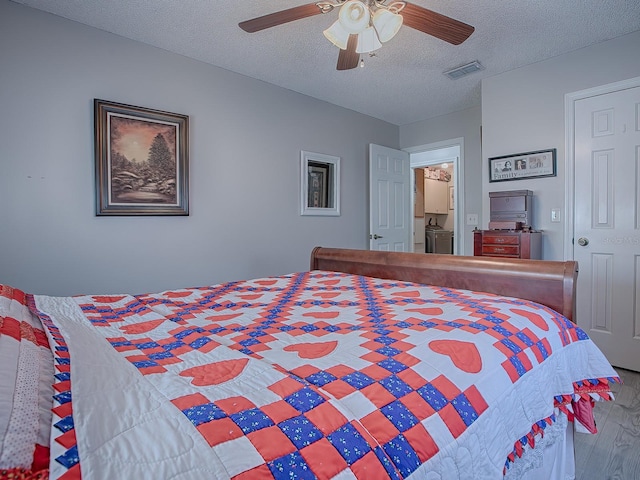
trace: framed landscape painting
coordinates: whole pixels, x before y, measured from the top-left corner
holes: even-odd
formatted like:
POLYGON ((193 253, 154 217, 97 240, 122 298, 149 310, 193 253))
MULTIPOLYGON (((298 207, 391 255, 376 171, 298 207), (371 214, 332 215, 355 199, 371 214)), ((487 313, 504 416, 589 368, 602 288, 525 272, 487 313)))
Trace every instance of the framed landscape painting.
POLYGON ((156 110, 94 99, 96 201, 96 215, 188 215, 188 116, 156 110))

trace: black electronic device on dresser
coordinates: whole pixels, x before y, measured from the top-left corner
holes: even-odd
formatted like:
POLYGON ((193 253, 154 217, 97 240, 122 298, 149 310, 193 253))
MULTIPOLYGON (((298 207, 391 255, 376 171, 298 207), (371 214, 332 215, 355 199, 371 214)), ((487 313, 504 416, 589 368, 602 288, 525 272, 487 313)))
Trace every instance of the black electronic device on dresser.
POLYGON ((532 224, 533 214, 533 192, 529 190, 490 192, 490 218, 488 230, 474 230, 474 256, 485 256, 536 259, 541 259, 542 239, 541 232, 533 230, 532 224))

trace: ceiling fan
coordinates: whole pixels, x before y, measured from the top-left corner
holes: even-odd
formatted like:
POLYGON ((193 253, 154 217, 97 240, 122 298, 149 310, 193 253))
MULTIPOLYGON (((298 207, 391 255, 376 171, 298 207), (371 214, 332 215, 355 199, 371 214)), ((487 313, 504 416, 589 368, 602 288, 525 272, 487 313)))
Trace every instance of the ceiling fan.
POLYGON ((340 49, 337 65, 337 70, 347 70, 357 67, 362 53, 371 53, 381 47, 383 43, 393 38, 403 24, 457 46, 465 41, 474 31, 474 27, 426 8, 404 1, 392 1, 387 5, 385 0, 334 0, 311 3, 279 11, 239 23, 239 27, 250 34, 269 28, 316 15, 328 13, 339 7, 338 19, 323 32, 326 38, 340 49))

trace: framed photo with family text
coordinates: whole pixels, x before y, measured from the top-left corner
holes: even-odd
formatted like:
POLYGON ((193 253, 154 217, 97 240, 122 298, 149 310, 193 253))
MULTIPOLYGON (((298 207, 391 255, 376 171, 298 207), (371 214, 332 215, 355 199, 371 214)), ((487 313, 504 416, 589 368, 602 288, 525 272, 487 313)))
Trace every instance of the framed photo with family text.
POLYGON ((489 158, 489 181, 494 182, 535 178, 557 176, 557 170, 556 149, 549 149, 489 158))

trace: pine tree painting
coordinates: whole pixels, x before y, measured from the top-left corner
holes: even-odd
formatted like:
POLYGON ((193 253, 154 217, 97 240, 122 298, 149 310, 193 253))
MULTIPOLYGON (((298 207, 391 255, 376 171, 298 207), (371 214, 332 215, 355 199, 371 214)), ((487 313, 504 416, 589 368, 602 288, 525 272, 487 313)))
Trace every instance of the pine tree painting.
POLYGON ((126 116, 112 115, 110 119, 110 186, 111 202, 115 204, 177 204, 177 157, 176 152, 177 138, 176 125, 137 119, 126 116))

